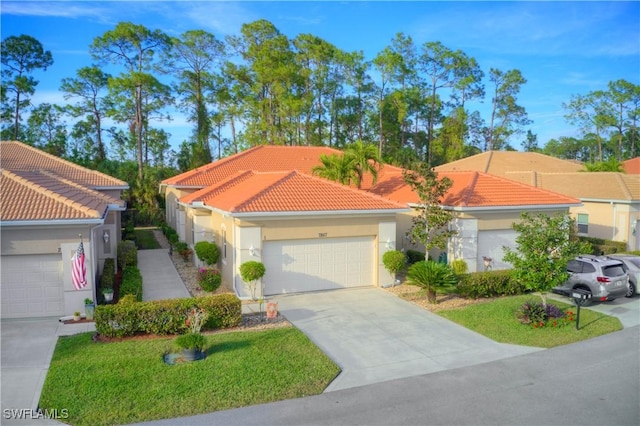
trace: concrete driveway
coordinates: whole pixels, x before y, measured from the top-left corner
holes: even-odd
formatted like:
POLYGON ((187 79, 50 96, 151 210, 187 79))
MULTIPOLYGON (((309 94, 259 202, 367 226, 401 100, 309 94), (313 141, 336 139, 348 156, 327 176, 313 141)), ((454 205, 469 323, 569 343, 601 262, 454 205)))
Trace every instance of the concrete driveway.
POLYGON ((38 419, 37 414, 38 403, 58 336, 75 334, 88 331, 95 331, 94 323, 66 324, 59 323, 58 318, 44 318, 42 319, 2 320, 0 324, 1 342, 1 391, 2 425, 61 424, 53 420, 38 419), (10 412, 4 410, 17 410, 22 413, 14 417, 10 412))
POLYGON ((306 335, 341 367, 342 372, 328 387, 325 392, 333 391, 494 361, 537 351, 542 349, 498 343, 416 306, 378 288, 361 288, 296 295, 277 296, 278 308, 283 315, 306 335))

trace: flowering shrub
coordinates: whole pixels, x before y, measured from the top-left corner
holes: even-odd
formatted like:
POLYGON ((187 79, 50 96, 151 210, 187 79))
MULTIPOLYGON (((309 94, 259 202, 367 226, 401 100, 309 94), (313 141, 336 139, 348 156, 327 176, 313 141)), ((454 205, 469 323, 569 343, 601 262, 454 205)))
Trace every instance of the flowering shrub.
POLYGON ((199 333, 202 327, 209 315, 204 309, 194 307, 187 315, 187 320, 186 318, 185 324, 191 333, 199 333))
POLYGON ((202 289, 206 291, 211 292, 215 291, 221 284, 222 279, 220 274, 218 270, 210 268, 200 268, 197 274, 197 279, 199 284, 202 289))
POLYGON ((571 311, 564 312, 554 304, 547 304, 545 307, 542 303, 529 301, 523 304, 516 313, 516 316, 523 324, 530 325, 534 328, 551 327, 560 327, 574 321, 574 313, 571 311))

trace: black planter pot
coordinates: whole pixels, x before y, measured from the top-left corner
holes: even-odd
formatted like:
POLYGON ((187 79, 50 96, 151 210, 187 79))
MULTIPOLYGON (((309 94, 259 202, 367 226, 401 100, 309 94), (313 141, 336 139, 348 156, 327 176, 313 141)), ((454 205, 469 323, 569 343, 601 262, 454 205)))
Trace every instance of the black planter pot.
POLYGON ((202 355, 203 355, 201 351, 197 349, 182 349, 182 357, 184 361, 193 361, 197 360, 202 359, 202 355))

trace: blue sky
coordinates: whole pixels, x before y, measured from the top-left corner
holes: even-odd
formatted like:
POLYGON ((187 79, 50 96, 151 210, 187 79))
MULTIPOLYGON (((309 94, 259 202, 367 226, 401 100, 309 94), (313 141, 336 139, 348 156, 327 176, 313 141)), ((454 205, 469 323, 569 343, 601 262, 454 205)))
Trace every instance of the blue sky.
MULTIPOLYGON (((37 72, 36 77, 40 82, 32 102, 66 103, 58 89, 62 78, 75 76, 75 70, 92 63, 87 48, 95 38, 114 28, 118 22, 129 21, 176 36, 187 30, 204 29, 221 39, 228 35, 238 35, 242 24, 265 18, 291 39, 302 33, 312 33, 347 51, 362 50, 369 61, 388 44, 398 31, 411 36, 417 45, 438 40, 451 49, 459 49, 476 59, 486 75, 491 67, 503 70, 519 69, 528 81, 521 91, 519 101, 533 121, 531 127, 542 147, 551 138, 580 135, 564 118, 563 102, 568 102, 572 94, 585 94, 593 90, 606 89, 607 82, 622 79, 640 85, 640 2, 436 2, 422 1, 391 2, 285 1, 281 2, 159 1, 2 1, 0 5, 2 37, 25 34, 35 37, 53 54, 54 65, 45 72, 37 72)), ((190 127, 179 114, 174 114, 174 121, 155 124, 172 134, 171 143, 175 147, 190 134, 190 127)), ((484 104, 469 104, 470 109, 479 109, 486 120, 488 97, 484 104)), ((513 147, 521 149, 516 140, 513 147)))

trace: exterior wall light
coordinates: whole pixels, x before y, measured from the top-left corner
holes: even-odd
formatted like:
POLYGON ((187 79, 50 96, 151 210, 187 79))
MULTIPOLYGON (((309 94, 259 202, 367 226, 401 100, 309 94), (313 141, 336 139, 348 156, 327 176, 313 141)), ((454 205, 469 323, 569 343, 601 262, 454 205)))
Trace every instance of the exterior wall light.
POLYGON ((106 231, 104 231, 102 237, 103 240, 105 244, 108 244, 110 237, 109 233, 106 231))

